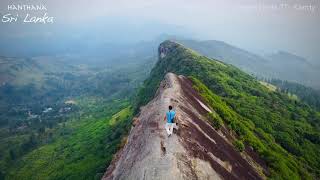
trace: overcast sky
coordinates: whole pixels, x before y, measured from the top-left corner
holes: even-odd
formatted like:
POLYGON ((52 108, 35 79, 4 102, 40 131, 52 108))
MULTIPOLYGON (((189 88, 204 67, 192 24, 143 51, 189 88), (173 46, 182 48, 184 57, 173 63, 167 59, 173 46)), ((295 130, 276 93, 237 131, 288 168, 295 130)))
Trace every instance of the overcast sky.
MULTIPOLYGON (((90 26, 90 23, 96 19, 111 18, 128 18, 132 25, 138 24, 142 26, 147 22, 156 22, 175 26, 184 29, 193 34, 193 38, 221 40, 245 49, 261 53, 282 50, 290 52, 307 58, 313 61, 320 61, 320 48, 319 44, 320 40, 320 0, 302 0, 298 1, 294 0, 215 0, 113 0, 48 0, 44 1, 30 0, 1 0, 1 16, 9 12, 7 8, 9 4, 44 4, 48 10, 47 13, 55 18, 55 23, 61 25, 81 24, 90 26)), ((14 37, 25 33, 23 24, 16 26, 14 37)), ((8 24, 0 23, 0 29, 2 26, 2 34, 11 33, 4 30, 8 24)))

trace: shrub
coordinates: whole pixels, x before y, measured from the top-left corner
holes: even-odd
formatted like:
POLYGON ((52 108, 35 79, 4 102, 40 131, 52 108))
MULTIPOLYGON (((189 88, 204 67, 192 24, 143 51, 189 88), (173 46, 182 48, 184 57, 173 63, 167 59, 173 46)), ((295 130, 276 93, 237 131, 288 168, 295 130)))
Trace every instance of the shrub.
POLYGON ((233 143, 234 147, 240 152, 244 151, 245 147, 242 141, 240 140, 235 140, 233 143))
POLYGON ((221 118, 216 114, 211 112, 210 114, 209 112, 207 116, 214 128, 218 130, 219 129, 220 129, 223 124, 223 122, 221 118))

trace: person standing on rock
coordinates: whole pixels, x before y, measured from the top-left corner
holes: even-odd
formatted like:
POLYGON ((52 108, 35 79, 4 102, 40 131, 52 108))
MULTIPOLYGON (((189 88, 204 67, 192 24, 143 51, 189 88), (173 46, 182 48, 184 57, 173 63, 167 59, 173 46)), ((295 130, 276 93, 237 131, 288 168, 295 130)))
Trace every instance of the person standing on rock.
POLYGON ((173 131, 173 128, 175 128, 175 123, 174 121, 176 112, 173 110, 172 106, 167 107, 169 108, 169 111, 167 111, 165 116, 164 119, 165 120, 167 121, 165 127, 166 131, 168 135, 168 137, 172 135, 173 131))

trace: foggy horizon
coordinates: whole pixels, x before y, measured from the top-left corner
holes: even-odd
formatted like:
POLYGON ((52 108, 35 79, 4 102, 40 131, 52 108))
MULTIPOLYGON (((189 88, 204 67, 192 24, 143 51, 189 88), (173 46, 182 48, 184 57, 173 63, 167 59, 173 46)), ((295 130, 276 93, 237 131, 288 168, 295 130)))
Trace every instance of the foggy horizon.
POLYGON ((279 179, 320 179, 320 23, 320 0, 106 0, 0 0, 0 180, 19 179, 117 180, 122 179, 208 180, 241 179, 252 180, 279 179))
MULTIPOLYGON (((318 46, 320 25, 318 21, 320 13, 319 8, 319 1, 302 1, 284 0, 262 1, 247 0, 243 1, 203 1, 199 3, 195 1, 149 1, 138 0, 134 2, 122 1, 113 2, 109 1, 88 1, 84 0, 78 1, 49 1, 43 2, 35 0, 27 1, 12 1, 5 0, 0 3, 1 7, 0 12, 2 16, 9 13, 23 16, 27 13, 40 16, 45 13, 54 18, 54 22, 46 24, 6 23, 1 22, 0 38, 13 43, 26 39, 36 37, 58 39, 65 36, 69 38, 74 37, 72 41, 79 42, 84 41, 88 38, 98 43, 111 42, 116 42, 118 37, 120 43, 122 38, 128 41, 135 42, 151 40, 163 34, 173 35, 196 40, 219 40, 261 55, 284 51, 303 57, 319 65, 320 52, 318 46), (46 11, 32 11, 24 10, 16 11, 8 10, 8 6, 13 4, 42 5, 46 6, 46 11), (310 9, 308 5, 312 5, 314 9, 310 9)), ((0 46, 6 46, 2 42, 0 46)))

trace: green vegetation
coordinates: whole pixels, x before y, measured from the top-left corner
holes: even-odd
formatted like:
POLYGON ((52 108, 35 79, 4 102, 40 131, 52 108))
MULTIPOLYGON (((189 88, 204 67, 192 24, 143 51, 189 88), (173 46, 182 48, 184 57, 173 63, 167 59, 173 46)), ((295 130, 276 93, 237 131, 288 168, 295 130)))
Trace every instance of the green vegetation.
POLYGON ((149 71, 151 62, 150 57, 139 61, 132 59, 127 63, 117 63, 105 65, 101 64, 76 64, 76 61, 63 61, 56 58, 46 59, 46 57, 26 59, 0 57, 0 145, 0 180, 2 176, 8 179, 90 179, 99 178, 105 170, 113 155, 118 149, 121 144, 121 139, 127 134, 132 114, 132 109, 127 107, 131 106, 131 101, 136 89, 149 71), (117 115, 113 115, 120 111, 117 115))
POLYGON ((302 57, 285 52, 281 51, 271 54, 264 56, 260 56, 254 53, 245 50, 222 41, 210 40, 199 41, 195 40, 177 40, 177 41, 190 48, 195 50, 203 55, 214 59, 218 59, 228 64, 231 64, 239 68, 249 74, 253 74, 259 77, 275 77, 279 79, 285 79, 302 84, 307 85, 314 88, 320 89, 320 83, 318 79, 319 75, 319 67, 318 65, 307 60, 302 57))
POLYGON ((66 125, 65 130, 71 131, 73 134, 58 138, 54 143, 42 147, 33 151, 22 159, 22 163, 17 165, 17 170, 14 169, 12 174, 14 178, 23 179, 26 177, 34 179, 43 179, 47 177, 52 177, 52 179, 89 179, 100 178, 103 174, 108 164, 112 159, 112 155, 117 151, 122 137, 127 131, 130 125, 131 113, 130 108, 126 108, 110 118, 103 118, 95 120, 89 119, 78 122, 71 122, 66 125))
POLYGON ((277 89, 277 87, 269 83, 263 81, 259 81, 260 83, 266 87, 271 91, 276 91, 277 89))
POLYGON ((272 179, 312 179, 320 176, 320 132, 320 113, 314 109, 303 103, 289 98, 286 94, 271 91, 254 78, 235 67, 200 55, 174 42, 167 41, 161 44, 167 55, 159 60, 151 72, 151 76, 147 79, 138 94, 135 109, 149 101, 153 96, 161 81, 167 72, 171 72, 191 77, 195 87, 211 107, 227 125, 231 129, 235 132, 241 141, 250 146, 266 161, 269 168, 269 172, 268 176, 272 179))
POLYGON ((102 110, 99 118, 89 116, 80 120, 71 120, 63 124, 62 128, 57 129, 53 142, 39 147, 24 156, 21 160, 14 163, 7 176, 8 179, 93 179, 97 179, 102 176, 112 159, 112 155, 118 150, 122 139, 127 133, 131 125, 132 111, 130 107, 128 107, 116 113, 114 113, 123 107, 128 106, 128 102, 122 102, 113 102, 102 110))
MULTIPOLYGON (((220 96, 216 95, 211 91, 203 84, 199 80, 192 78, 194 83, 194 87, 211 106, 222 118, 227 124, 229 128, 233 130, 239 136, 240 140, 235 140, 234 145, 240 152, 243 148, 241 146, 242 141, 251 146, 257 152, 263 157, 268 164, 271 171, 271 178, 277 178, 286 179, 290 177, 295 177, 296 179, 300 179, 300 174, 302 174, 304 178, 308 178, 309 176, 304 168, 302 164, 299 163, 298 159, 287 152, 280 146, 276 143, 274 137, 268 134, 263 130, 257 128, 254 122, 239 114, 230 107, 227 104, 220 96)), ((281 141, 277 143, 281 143, 281 141)))
POLYGON ((130 127, 131 117, 138 112, 139 107, 151 100, 166 72, 172 72, 190 77, 193 82, 195 88, 214 112, 208 114, 208 119, 214 128, 218 129, 224 124, 231 130, 235 132, 238 139, 232 143, 240 152, 244 151, 246 146, 252 147, 266 162, 269 168, 268 178, 273 179, 315 179, 320 177, 320 115, 317 103, 313 98, 313 91, 308 96, 304 94, 305 89, 295 86, 286 85, 279 90, 274 91, 274 87, 267 84, 262 84, 253 77, 232 66, 219 61, 210 59, 199 54, 176 43, 167 41, 161 44, 165 51, 165 56, 160 58, 134 99, 131 98, 137 88, 149 70, 147 66, 153 63, 131 64, 129 68, 125 62, 122 66, 105 67, 65 64, 65 62, 39 59, 28 59, 16 61, 12 59, 1 59, 0 73, 1 77, 0 95, 0 180, 4 177, 11 179, 99 179, 110 162, 114 153, 122 146, 126 135, 130 127))
POLYGON ((277 89, 279 92, 286 93, 289 95, 294 96, 298 96, 294 98, 297 99, 298 99, 317 109, 319 112, 320 108, 320 90, 316 90, 312 88, 304 86, 300 84, 292 82, 284 81, 277 79, 273 79, 269 80, 264 80, 271 84, 278 87, 277 89))
POLYGON ((223 124, 223 120, 221 118, 217 113, 213 112, 214 113, 208 113, 208 114, 207 116, 210 121, 210 122, 215 129, 220 129, 223 124))
POLYGON ((240 140, 235 140, 233 143, 233 144, 238 151, 240 152, 244 151, 245 147, 242 141, 240 140))

